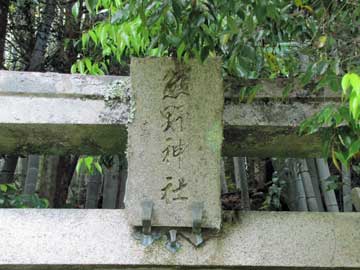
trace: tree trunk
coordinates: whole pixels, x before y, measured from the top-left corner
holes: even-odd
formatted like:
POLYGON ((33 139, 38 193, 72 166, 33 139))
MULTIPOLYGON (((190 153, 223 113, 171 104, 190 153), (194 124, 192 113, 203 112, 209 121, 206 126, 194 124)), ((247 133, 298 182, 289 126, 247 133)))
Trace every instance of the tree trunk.
POLYGON ((0 0, 0 69, 2 69, 4 68, 5 60, 4 61, 5 53, 5 44, 7 29, 8 14, 9 6, 9 0, 0 0))
POLYGON ((115 209, 116 207, 118 194, 119 178, 119 160, 118 156, 114 156, 113 159, 113 163, 111 168, 104 168, 104 182, 103 197, 102 208, 107 209, 115 209))
POLYGON ((87 188, 86 199, 85 208, 89 209, 93 209, 98 208, 98 203, 99 195, 101 184, 101 175, 95 168, 93 175, 88 176, 87 179, 87 188))
POLYGON ((346 168, 343 164, 342 166, 342 179, 343 187, 342 185, 343 197, 343 208, 344 212, 352 212, 352 207, 351 188, 351 172, 350 168, 346 168))
POLYGON ((65 156, 60 156, 59 158, 59 162, 57 168, 56 180, 55 189, 54 204, 54 208, 60 208, 65 206, 68 195, 68 191, 71 180, 75 170, 78 158, 78 156, 72 156, 69 155, 65 156))
POLYGON ((33 71, 42 71, 43 67, 47 45, 49 38, 50 34, 51 26, 56 14, 56 10, 57 2, 56 0, 46 1, 45 6, 41 14, 42 20, 39 27, 37 32, 35 45, 30 59, 30 64, 28 70, 33 71))
POLYGON ((0 184, 11 183, 13 183, 15 179, 14 174, 17 164, 18 160, 18 156, 12 155, 10 155, 5 157, 5 161, 2 169, 0 173, 0 184))
POLYGON ((25 184, 23 192, 24 194, 28 194, 30 195, 35 193, 36 189, 37 182, 38 178, 39 170, 39 166, 40 156, 38 155, 30 155, 28 158, 28 166, 27 173, 25 181, 25 184))
POLYGON ((316 159, 316 162, 320 180, 320 183, 323 195, 324 195, 324 199, 327 211, 330 212, 339 212, 339 210, 334 190, 328 190, 328 187, 327 180, 330 176, 330 173, 329 168, 327 162, 323 159, 316 159))
POLYGON ((309 210, 310 211, 315 212, 319 212, 318 201, 317 197, 316 196, 311 178, 307 164, 305 159, 299 159, 298 161, 300 165, 300 173, 304 187, 305 191, 306 199, 309 210))
POLYGON ((34 49, 35 41, 35 35, 38 16, 33 15, 38 13, 37 9, 38 5, 36 1, 26 0, 22 0, 20 1, 13 1, 14 5, 15 5, 14 10, 11 14, 8 19, 8 31, 11 35, 11 43, 9 43, 10 51, 8 65, 11 70, 24 70, 28 69, 31 55, 34 49))

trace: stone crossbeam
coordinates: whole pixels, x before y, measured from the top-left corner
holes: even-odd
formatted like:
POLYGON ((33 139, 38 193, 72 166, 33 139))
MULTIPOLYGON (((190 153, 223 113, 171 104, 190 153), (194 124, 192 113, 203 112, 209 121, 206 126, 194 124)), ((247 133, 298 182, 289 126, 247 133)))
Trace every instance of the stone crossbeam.
MULTIPOLYGON (((136 112, 131 104, 129 77, 106 76, 102 77, 49 73, 35 73, 0 71, 0 153, 50 153, 54 154, 75 153, 89 154, 116 153, 126 150, 127 135, 126 126, 136 112)), ((285 101, 282 98, 283 82, 260 81, 262 89, 251 103, 245 103, 239 102, 240 91, 241 86, 234 84, 230 87, 226 84, 224 115, 224 136, 223 155, 230 156, 247 156, 268 157, 272 156, 295 157, 317 157, 321 155, 321 139, 317 136, 298 137, 297 128, 302 120, 316 112, 326 105, 337 103, 341 100, 330 92, 319 93, 315 95, 308 95, 307 91, 300 89, 293 91, 285 101)))
POLYGON ((114 269, 218 269, 360 269, 360 263, 360 215, 353 213, 301 213, 279 212, 246 212, 239 214, 239 222, 234 224, 225 224, 220 233, 211 233, 203 247, 196 248, 181 236, 177 237, 182 248, 176 253, 171 253, 165 248, 166 236, 146 249, 133 237, 133 230, 128 224, 124 210, 97 210, 55 209, 43 210, 13 209, 9 210, 1 209, 0 238, 4 244, 0 248, 0 270, 7 270, 46 270, 80 269, 85 270, 114 269))

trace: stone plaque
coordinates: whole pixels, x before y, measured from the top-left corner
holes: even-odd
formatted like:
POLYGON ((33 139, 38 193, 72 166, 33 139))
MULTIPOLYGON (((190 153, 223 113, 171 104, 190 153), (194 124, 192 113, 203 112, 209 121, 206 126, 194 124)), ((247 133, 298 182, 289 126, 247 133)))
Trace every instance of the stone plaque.
POLYGON ((219 59, 209 59, 203 64, 193 60, 186 64, 182 64, 171 58, 146 58, 144 59, 132 59, 131 68, 131 74, 132 94, 135 101, 135 109, 133 122, 128 126, 128 178, 126 194, 126 207, 132 225, 141 225, 141 201, 150 200, 154 203, 152 222, 153 226, 169 226, 192 227, 192 204, 202 203, 204 207, 202 227, 219 228, 221 224, 220 177, 221 146, 223 137, 223 126, 222 122, 223 106, 223 88, 221 74, 221 63, 219 59))

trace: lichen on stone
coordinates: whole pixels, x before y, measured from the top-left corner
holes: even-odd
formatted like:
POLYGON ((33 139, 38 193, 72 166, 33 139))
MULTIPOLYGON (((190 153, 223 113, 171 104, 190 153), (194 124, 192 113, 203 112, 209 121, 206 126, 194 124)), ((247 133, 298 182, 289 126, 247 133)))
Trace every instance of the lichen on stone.
POLYGON ((131 87, 130 78, 125 78, 121 80, 115 80, 109 85, 104 94, 104 98, 106 103, 110 105, 117 102, 125 103, 129 102, 130 98, 130 89, 131 87))
POLYGON ((120 80, 116 80, 112 81, 106 89, 104 94, 104 98, 105 104, 107 108, 107 113, 106 113, 100 117, 108 121, 110 117, 111 122, 116 123, 123 123, 126 116, 126 122, 130 124, 133 120, 135 115, 135 100, 131 93, 131 82, 130 78, 123 78, 120 80), (122 114, 118 117, 122 119, 113 119, 113 111, 114 111, 125 105, 127 106, 126 115, 122 114))

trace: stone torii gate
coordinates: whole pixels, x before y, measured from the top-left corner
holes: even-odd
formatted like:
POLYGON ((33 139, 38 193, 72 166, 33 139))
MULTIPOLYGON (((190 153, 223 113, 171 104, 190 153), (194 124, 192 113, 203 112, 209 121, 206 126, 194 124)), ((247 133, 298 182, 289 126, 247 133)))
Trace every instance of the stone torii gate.
POLYGON ((97 77, 89 76, 12 72, 0 71, 0 153, 78 153, 85 154, 118 153, 125 150, 127 141, 129 145, 129 178, 127 210, 23 209, 0 210, 0 236, 4 244, 0 249, 0 269, 223 269, 360 269, 360 216, 355 213, 244 212, 239 214, 237 222, 222 224, 220 231, 211 229, 201 231, 201 227, 218 229, 221 223, 219 201, 219 155, 236 156, 318 157, 321 152, 321 139, 315 136, 299 137, 296 133, 296 128, 302 120, 325 105, 339 102, 339 98, 326 91, 315 96, 304 95, 305 90, 294 90, 286 102, 282 102, 282 82, 261 82, 263 89, 252 103, 238 103, 239 94, 236 88, 226 90, 224 108, 219 63, 211 60, 204 65, 192 63, 187 66, 179 65, 168 59, 133 60, 131 68, 131 78, 111 76, 97 77), (167 227, 192 227, 192 229, 178 229, 178 235, 167 227), (143 231, 134 230, 133 225, 143 226, 143 231), (225 141, 221 147, 222 129, 225 141), (162 227, 152 230, 152 225, 162 227), (126 133, 129 125, 129 141, 126 133), (171 194, 166 193, 168 186, 171 194))

